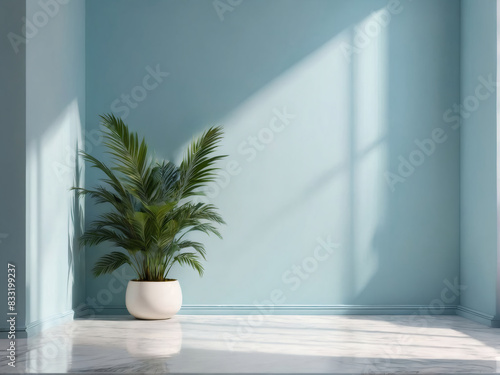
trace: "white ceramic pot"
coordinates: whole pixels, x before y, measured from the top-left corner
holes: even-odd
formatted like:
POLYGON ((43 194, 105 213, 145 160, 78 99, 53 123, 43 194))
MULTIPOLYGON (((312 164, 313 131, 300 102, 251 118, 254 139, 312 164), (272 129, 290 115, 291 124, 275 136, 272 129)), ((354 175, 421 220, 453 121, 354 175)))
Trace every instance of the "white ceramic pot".
POLYGON ((180 309, 182 304, 182 293, 180 285, 177 280, 165 281, 135 281, 133 280, 128 282, 126 293, 126 307, 130 314, 139 319, 155 320, 172 318, 180 309))

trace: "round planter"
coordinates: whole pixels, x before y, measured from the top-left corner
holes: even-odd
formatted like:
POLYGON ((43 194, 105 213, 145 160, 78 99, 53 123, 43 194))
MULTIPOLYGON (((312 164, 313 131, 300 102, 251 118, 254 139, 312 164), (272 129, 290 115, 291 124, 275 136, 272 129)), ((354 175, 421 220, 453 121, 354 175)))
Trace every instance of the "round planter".
POLYGON ((138 281, 130 280, 127 286, 126 295, 126 307, 130 314, 136 318, 141 319, 153 320, 168 319, 175 315, 180 310, 182 303, 182 292, 178 280, 162 281, 138 281))

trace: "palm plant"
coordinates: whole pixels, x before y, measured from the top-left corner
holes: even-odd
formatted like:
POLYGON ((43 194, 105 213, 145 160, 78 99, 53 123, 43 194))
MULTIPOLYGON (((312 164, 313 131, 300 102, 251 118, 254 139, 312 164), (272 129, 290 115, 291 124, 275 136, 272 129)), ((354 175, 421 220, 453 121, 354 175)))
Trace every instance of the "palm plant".
POLYGON ((204 194, 200 189, 216 177, 216 162, 226 156, 214 155, 223 134, 221 127, 211 127, 190 145, 184 158, 179 166, 167 160, 154 161, 150 155, 144 137, 140 142, 137 133, 130 132, 128 126, 120 119, 111 114, 101 116, 104 144, 111 159, 110 167, 88 153, 82 152, 82 156, 93 167, 104 173, 103 184, 92 189, 74 188, 79 194, 91 197, 99 204, 106 204, 109 210, 93 221, 80 239, 83 245, 96 245, 107 241, 126 252, 114 251, 101 257, 96 263, 92 271, 95 276, 110 273, 125 264, 130 265, 137 274, 139 281, 165 281, 173 264, 189 265, 202 276, 204 270, 201 261, 206 255, 204 244, 186 238, 187 233, 200 232, 221 236, 215 225, 225 223, 212 204, 193 202, 193 197, 204 194))

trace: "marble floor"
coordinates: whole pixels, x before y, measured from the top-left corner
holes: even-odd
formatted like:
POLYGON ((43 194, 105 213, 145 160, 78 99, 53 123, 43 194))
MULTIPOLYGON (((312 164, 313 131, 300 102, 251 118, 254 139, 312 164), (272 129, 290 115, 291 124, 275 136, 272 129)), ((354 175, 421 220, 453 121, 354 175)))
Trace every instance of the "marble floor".
MULTIPOLYGON (((157 373, 449 373, 500 373, 500 329, 492 329, 456 316, 219 316, 198 316, 180 315, 165 321, 141 321, 125 316, 111 316, 77 320, 47 330, 33 338, 18 340, 16 368, 9 367, 4 353, 0 359, 0 373, 76 373, 80 372, 157 373)), ((7 340, 0 340, 2 353, 7 346, 7 340)))

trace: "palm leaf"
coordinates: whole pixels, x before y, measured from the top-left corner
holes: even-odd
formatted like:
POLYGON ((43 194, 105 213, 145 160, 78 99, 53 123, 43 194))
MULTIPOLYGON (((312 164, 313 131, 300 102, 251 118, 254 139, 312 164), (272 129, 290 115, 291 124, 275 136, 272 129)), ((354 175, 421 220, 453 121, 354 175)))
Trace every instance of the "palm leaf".
POLYGON ((192 253, 188 252, 186 253, 182 253, 174 257, 174 259, 173 264, 178 263, 181 265, 188 265, 197 271, 198 271, 199 275, 203 277, 204 269, 202 265, 199 261, 198 256, 196 253, 192 253))
POLYGON ((108 148, 107 153, 111 155, 115 165, 113 169, 121 173, 128 185, 128 189, 133 195, 146 204, 150 203, 151 199, 155 192, 155 186, 152 180, 150 163, 148 156, 148 149, 144 139, 139 142, 139 138, 137 134, 129 131, 128 127, 124 124, 122 120, 111 114, 101 116, 102 120, 102 124, 107 130, 104 134, 104 144, 108 148))
POLYGON ((209 182, 214 181, 217 176, 215 172, 219 169, 214 167, 215 163, 225 157, 225 155, 215 156, 210 155, 216 151, 219 142, 222 140, 223 132, 221 127, 217 126, 209 128, 200 138, 193 141, 189 147, 187 152, 180 166, 180 171, 179 188, 180 198, 186 198, 195 195, 204 194, 198 190, 209 182))
POLYGON ((179 249, 192 248, 196 250, 203 258, 204 259, 206 259, 206 252, 203 244, 193 241, 183 241, 177 244, 179 248, 179 249))
POLYGON ((157 191, 157 195, 156 200, 160 201, 176 200, 176 187, 179 180, 180 173, 178 167, 173 163, 169 161, 164 161, 161 163, 159 163, 153 168, 152 173, 153 178, 158 182, 159 188, 157 191))
POLYGON ((115 251, 101 257, 96 263, 93 269, 93 273, 96 277, 104 274, 111 273, 123 265, 127 264, 131 265, 131 261, 129 257, 125 254, 120 252, 115 251))
POLYGON ((81 152, 81 154, 86 161, 90 163, 92 167, 101 170, 108 178, 104 180, 107 184, 111 186, 120 197, 125 201, 129 200, 129 193, 128 193, 120 180, 107 165, 103 163, 91 155, 85 152, 81 152))

